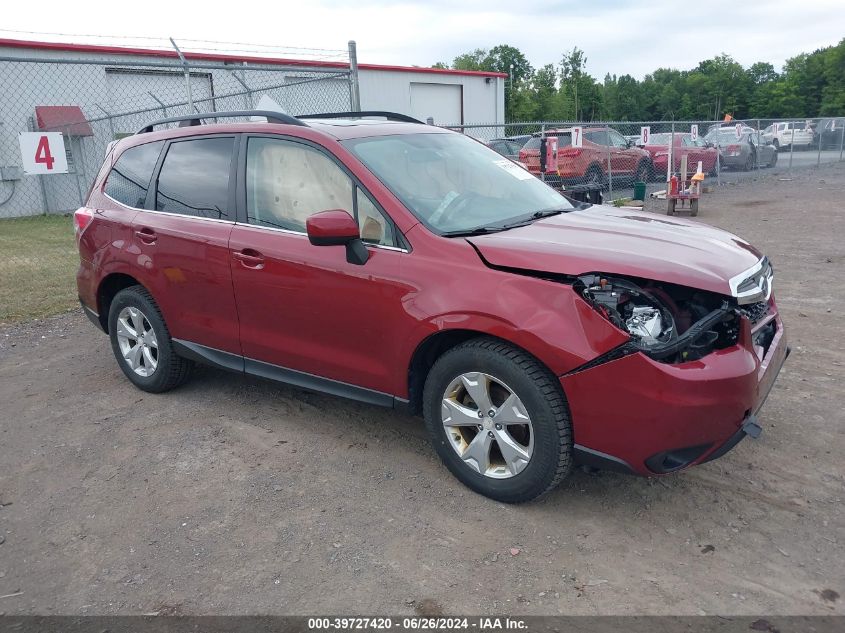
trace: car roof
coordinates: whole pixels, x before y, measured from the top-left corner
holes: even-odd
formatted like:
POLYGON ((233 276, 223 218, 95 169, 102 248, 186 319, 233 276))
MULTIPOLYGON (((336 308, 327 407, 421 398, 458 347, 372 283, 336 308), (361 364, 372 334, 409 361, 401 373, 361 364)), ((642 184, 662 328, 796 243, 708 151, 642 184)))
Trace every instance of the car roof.
POLYGON ((182 127, 165 128, 148 132, 141 132, 123 139, 119 143, 121 151, 129 147, 149 142, 214 134, 256 133, 260 134, 296 136, 319 142, 327 136, 335 140, 343 140, 368 137, 409 134, 457 133, 450 130, 427 124, 390 121, 379 119, 367 119, 339 118, 309 120, 302 125, 261 121, 242 121, 231 123, 207 123, 182 127))

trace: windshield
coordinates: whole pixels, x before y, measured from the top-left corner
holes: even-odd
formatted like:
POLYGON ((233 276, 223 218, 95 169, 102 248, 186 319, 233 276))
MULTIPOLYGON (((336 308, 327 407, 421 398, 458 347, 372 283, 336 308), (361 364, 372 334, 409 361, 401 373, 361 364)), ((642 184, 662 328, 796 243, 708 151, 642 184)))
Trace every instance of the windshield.
POLYGON ((511 224, 529 220, 538 212, 573 209, 572 205, 561 195, 541 182, 526 170, 482 144, 463 135, 454 133, 424 133, 351 139, 343 142, 405 205, 424 224, 440 234, 466 232, 481 229, 500 230, 511 224))

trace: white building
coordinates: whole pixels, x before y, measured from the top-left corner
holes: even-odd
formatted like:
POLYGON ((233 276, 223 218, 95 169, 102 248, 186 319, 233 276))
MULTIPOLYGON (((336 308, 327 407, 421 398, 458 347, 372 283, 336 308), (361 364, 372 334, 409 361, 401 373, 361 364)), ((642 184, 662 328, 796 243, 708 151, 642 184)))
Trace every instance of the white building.
MULTIPOLYGON (((65 211, 78 207, 101 161, 108 142, 131 133, 155 119, 187 113, 185 76, 175 51, 0 39, 0 176, 0 217, 65 211), (63 131, 69 166, 68 175, 26 176, 14 168, 22 166, 17 137, 20 131, 63 131)), ((194 110, 203 112, 253 109, 265 94, 291 114, 352 110, 350 71, 347 63, 186 52, 194 110)), ((358 81, 361 110, 394 111, 440 125, 504 122, 504 94, 506 74, 358 63, 358 81)))

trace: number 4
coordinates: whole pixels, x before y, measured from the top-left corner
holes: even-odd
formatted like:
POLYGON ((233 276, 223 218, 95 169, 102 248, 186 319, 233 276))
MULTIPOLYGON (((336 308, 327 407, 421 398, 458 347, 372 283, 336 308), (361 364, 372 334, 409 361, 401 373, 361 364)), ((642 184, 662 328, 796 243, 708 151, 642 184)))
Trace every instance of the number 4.
POLYGON ((47 136, 41 136, 36 149, 35 156, 35 162, 45 164, 48 170, 52 170, 55 160, 50 151, 49 141, 47 136))

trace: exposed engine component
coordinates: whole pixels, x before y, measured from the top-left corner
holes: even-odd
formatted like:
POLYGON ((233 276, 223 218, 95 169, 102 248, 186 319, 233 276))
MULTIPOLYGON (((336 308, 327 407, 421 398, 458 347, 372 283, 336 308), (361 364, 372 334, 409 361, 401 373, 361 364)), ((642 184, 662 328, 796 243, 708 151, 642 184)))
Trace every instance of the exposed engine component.
POLYGON ((649 343, 657 342, 659 337, 664 332, 664 324, 659 310, 655 308, 642 306, 632 308, 632 316, 625 321, 626 328, 631 334, 639 337, 649 343))
POLYGON ((643 282, 597 274, 580 276, 574 287, 588 303, 612 323, 630 335, 629 351, 642 351, 657 360, 665 362, 681 362, 698 359, 716 349, 721 349, 736 343, 739 330, 739 313, 736 307, 719 295, 684 287, 654 282, 643 282))
POLYGON ((655 297, 635 284, 622 279, 614 278, 610 279, 594 275, 590 275, 579 278, 585 286, 582 294, 587 300, 597 306, 600 312, 613 323, 630 334, 646 347, 671 341, 677 336, 674 318, 668 308, 655 297))

